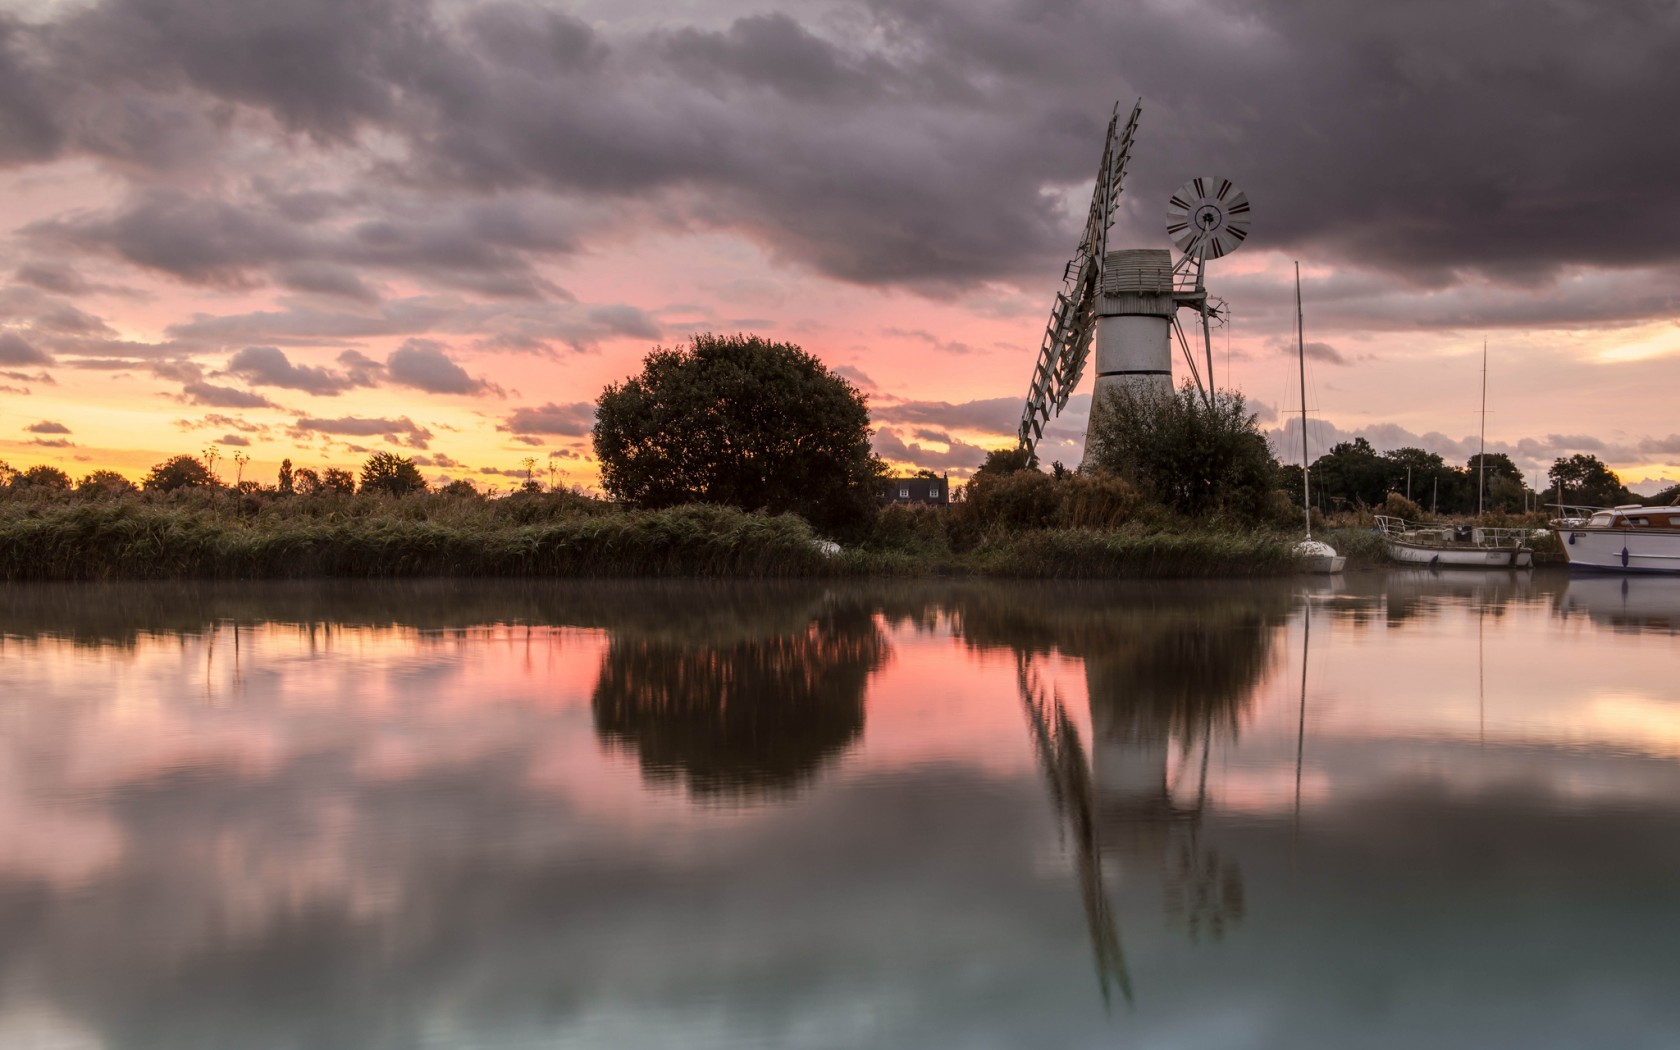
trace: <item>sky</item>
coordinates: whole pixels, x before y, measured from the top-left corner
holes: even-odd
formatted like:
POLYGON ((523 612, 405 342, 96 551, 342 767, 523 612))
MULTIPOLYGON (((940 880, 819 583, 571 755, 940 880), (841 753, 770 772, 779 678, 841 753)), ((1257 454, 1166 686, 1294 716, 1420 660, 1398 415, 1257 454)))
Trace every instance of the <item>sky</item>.
MULTIPOLYGON (((0 0, 0 458, 14 467, 113 468, 137 479, 165 457, 217 447, 219 473, 272 483, 277 464, 354 467, 376 449, 414 457, 431 481, 464 477, 505 488, 526 474, 590 489, 599 483, 588 437, 595 397, 637 370, 644 354, 704 332, 749 332, 802 345, 869 396, 876 450, 895 466, 968 474, 989 448, 1011 445, 1049 307, 1081 230, 1111 108, 1142 98, 1143 115, 1110 247, 1166 247, 1165 200, 1188 177, 1217 173, 1241 185, 1255 208, 1248 244, 1209 267, 1209 289, 1230 306, 1230 324, 1213 332, 1217 382, 1244 392, 1285 458, 1300 456, 1293 264, 1301 264, 1311 455, 1358 434, 1382 449, 1420 445, 1460 464, 1479 448, 1483 343, 1488 357, 1486 442, 1540 482, 1555 457, 1592 452, 1645 492, 1680 476, 1680 428, 1666 412, 1680 369, 1680 208, 1669 202, 1680 149, 1665 129, 1680 88, 1680 9, 1673 4, 1490 0, 1396 4, 962 0, 465 2, 461 0, 0 0)), ((1078 463, 1089 393, 1074 398, 1039 448, 1043 460, 1078 463)))

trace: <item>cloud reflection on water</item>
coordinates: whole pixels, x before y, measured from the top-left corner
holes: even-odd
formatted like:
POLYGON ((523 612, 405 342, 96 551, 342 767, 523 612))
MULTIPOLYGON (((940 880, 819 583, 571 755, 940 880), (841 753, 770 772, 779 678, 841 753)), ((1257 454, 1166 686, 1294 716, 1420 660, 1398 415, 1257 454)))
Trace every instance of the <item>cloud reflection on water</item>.
POLYGON ((0 1018, 54 1017, 115 1047, 483 1045, 1063 1045, 1126 1036, 1141 1044, 1370 1045, 1652 1044, 1679 1019, 1668 992, 1678 974, 1655 933, 1679 918, 1680 782, 1667 733, 1674 636, 1654 626, 1676 588, 1639 591, 1642 612, 1575 580, 1390 577, 1316 591, 1299 581, 1218 586, 549 584, 458 584, 10 588, 0 595, 0 804, 0 1018), (1023 671, 1038 675, 1026 698, 1081 746, 1051 783, 1085 782, 1088 841, 1046 792, 1022 700, 1023 671), (1096 892, 1121 937, 1133 1001, 1105 1015, 1092 979, 1086 914, 1096 892), (946 723, 964 748, 905 749, 907 726, 934 738, 946 723), (1305 711, 1299 705, 1302 614, 1314 616, 1305 711), (1291 794, 1298 756, 1312 785, 1296 824, 1291 794), (1606 711, 1605 695, 1643 697, 1639 705, 1606 711), (710 698, 667 719, 666 700, 710 698), (799 742, 778 757, 756 733, 799 742), (773 695, 793 706, 764 718, 773 695))

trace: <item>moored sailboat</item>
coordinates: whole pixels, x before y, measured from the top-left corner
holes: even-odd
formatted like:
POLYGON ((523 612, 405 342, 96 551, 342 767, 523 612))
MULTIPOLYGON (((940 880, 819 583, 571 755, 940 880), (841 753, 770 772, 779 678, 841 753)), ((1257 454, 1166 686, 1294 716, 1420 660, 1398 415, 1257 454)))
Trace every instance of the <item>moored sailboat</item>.
POLYGON ((1307 441, 1307 433, 1304 342, 1304 320, 1301 301, 1299 266, 1297 261, 1296 267, 1297 319, 1298 349, 1301 399, 1303 492, 1306 532, 1305 539, 1295 545, 1294 551, 1301 572, 1316 574, 1330 574, 1342 572, 1347 558, 1338 554, 1329 544, 1313 539, 1311 530, 1310 465, 1307 441))

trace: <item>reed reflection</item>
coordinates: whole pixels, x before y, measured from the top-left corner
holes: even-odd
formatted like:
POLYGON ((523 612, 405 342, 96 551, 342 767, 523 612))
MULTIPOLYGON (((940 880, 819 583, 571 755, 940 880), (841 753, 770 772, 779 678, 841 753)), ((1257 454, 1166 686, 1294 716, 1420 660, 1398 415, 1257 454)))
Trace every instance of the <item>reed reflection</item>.
POLYGON ((613 629, 592 700, 596 732, 604 743, 636 754, 644 776, 652 782, 680 783, 697 799, 742 799, 785 796, 805 786, 820 768, 856 743, 864 726, 864 691, 870 675, 884 665, 890 648, 868 605, 857 600, 826 600, 791 611, 780 609, 753 629, 722 634, 706 631, 692 635, 613 629))

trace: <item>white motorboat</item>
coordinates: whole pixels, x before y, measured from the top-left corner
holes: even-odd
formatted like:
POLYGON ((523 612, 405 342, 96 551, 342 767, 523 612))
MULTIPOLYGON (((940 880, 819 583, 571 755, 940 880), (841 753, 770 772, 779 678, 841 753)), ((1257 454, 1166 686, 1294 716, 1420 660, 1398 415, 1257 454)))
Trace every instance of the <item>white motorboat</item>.
POLYGON ((1527 544, 1529 533, 1526 529, 1494 528, 1463 524, 1413 523, 1400 518, 1380 515, 1374 518, 1391 558, 1402 563, 1426 565, 1432 568, 1521 569, 1532 567, 1532 550, 1527 544))
POLYGON ((1558 533, 1572 569, 1624 573, 1680 573, 1680 506, 1656 507, 1627 505, 1595 511, 1585 524, 1558 522, 1558 533))

